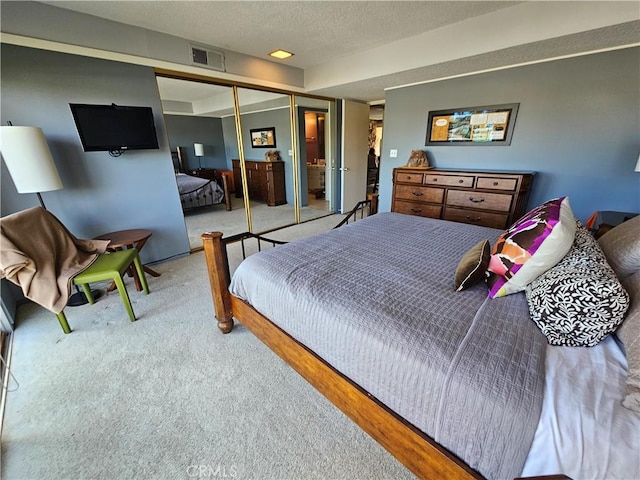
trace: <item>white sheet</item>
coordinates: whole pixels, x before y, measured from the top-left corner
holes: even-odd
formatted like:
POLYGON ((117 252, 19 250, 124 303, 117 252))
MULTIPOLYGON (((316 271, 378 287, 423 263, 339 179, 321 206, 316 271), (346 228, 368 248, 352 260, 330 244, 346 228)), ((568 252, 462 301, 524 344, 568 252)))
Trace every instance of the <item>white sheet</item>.
POLYGON ((540 421, 522 475, 527 476, 562 473, 574 479, 614 479, 635 480, 640 479, 640 413, 629 410, 622 406, 627 365, 626 356, 612 335, 596 346, 588 348, 549 346, 547 352, 545 393, 540 421))

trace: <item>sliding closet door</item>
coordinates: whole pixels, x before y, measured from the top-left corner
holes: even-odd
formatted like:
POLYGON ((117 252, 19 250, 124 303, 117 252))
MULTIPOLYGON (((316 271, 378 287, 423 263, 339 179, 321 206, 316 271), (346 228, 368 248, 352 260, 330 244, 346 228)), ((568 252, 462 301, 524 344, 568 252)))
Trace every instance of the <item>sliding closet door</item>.
POLYGON ((236 88, 239 117, 235 125, 241 129, 241 147, 238 157, 233 159, 234 176, 239 187, 236 191, 236 196, 244 199, 251 225, 251 232, 261 233, 297 223, 296 208, 298 200, 296 194, 299 179, 297 166, 294 162, 295 139, 292 134, 291 96, 283 94, 244 88, 236 88))
POLYGON ((191 250, 202 248, 201 233, 214 230, 222 232, 226 237, 246 231, 248 227, 243 202, 235 198, 235 187, 232 174, 233 169, 232 158, 237 158, 238 148, 234 112, 234 100, 232 87, 203 82, 158 76, 157 81, 159 93, 163 108, 163 114, 176 174, 177 190, 166 193, 180 196, 191 250), (226 177, 227 193, 231 201, 231 211, 225 201, 215 204, 212 196, 221 193, 208 190, 197 191, 198 186, 209 180, 222 184, 222 176, 226 177))

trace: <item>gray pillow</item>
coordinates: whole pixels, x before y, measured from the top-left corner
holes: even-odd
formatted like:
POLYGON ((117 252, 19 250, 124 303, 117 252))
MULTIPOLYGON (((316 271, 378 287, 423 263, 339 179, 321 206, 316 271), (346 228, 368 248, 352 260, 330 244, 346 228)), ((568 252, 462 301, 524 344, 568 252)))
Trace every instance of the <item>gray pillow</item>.
POLYGON ((623 284, 629 294, 631 301, 631 305, 627 313, 623 322, 616 331, 616 335, 622 342, 624 346, 627 359, 628 367, 625 392, 625 398, 622 404, 627 408, 640 412, 640 271, 639 271, 623 280, 623 284))
POLYGON ((620 279, 622 280, 640 270, 640 214, 618 225, 599 238, 598 242, 606 257, 609 263, 620 279))
POLYGON ((531 317, 552 345, 575 346, 594 346, 616 329, 623 320, 629 305, 629 296, 619 281, 595 239, 578 221, 573 245, 564 258, 555 266, 530 283, 525 290, 531 317))

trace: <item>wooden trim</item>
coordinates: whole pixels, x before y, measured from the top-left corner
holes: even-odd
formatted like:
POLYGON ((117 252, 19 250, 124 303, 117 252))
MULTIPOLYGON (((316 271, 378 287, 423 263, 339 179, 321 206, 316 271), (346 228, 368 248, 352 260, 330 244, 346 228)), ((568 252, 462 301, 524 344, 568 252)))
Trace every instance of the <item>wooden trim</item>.
POLYGON ((323 360, 271 322, 246 303, 237 297, 230 295, 231 307, 234 317, 246 327, 361 428, 418 477, 431 480, 468 479, 479 479, 484 478, 468 466, 461 460, 404 420, 382 404, 367 392, 334 369, 323 360))

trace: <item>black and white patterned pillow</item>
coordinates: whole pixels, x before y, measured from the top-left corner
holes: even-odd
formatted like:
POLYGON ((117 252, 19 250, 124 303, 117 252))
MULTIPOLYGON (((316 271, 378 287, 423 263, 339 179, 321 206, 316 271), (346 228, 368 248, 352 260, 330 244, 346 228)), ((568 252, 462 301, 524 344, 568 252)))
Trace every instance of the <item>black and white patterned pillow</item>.
POLYGON ((574 243, 571 249, 559 263, 529 284, 525 290, 531 316, 551 345, 576 346, 594 346, 615 330, 622 321, 629 305, 629 297, 610 266, 597 242, 584 226, 578 220, 574 243))

